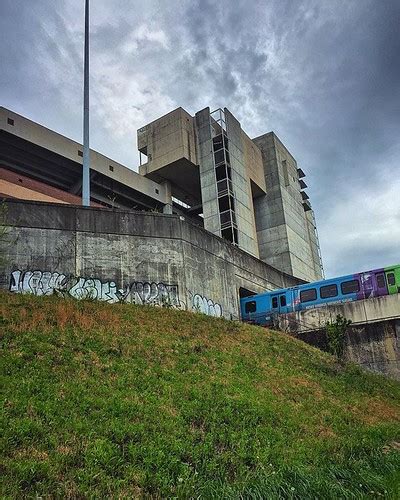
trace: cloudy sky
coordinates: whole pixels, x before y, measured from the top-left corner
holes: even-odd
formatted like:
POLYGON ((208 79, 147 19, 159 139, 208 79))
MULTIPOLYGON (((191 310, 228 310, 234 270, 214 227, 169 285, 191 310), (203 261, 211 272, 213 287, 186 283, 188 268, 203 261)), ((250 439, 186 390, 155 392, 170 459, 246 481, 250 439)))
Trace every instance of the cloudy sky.
MULTIPOLYGON (((229 107, 250 137, 274 130, 287 146, 307 175, 308 190, 316 215, 326 276, 345 274, 400 262, 400 0, 91 0, 91 147, 137 171, 136 129, 180 105, 192 114, 205 107, 229 107)), ((83 0, 0 0, 0 104, 78 141, 82 135, 83 0)))

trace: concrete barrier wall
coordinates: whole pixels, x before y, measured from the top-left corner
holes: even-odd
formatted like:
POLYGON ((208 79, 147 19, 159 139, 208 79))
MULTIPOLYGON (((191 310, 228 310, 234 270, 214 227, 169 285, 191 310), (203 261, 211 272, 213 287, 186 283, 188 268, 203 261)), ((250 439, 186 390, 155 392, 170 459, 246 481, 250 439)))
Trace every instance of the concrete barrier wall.
POLYGON ((391 295, 344 303, 331 305, 328 304, 318 307, 279 316, 279 327, 283 330, 293 333, 298 333, 310 330, 317 330, 325 326, 327 321, 334 320, 339 314, 347 319, 350 319, 354 325, 377 322, 400 318, 400 294, 391 295))
MULTIPOLYGON (((344 358, 361 366, 366 369, 386 375, 400 380, 400 319, 391 319, 393 320, 379 321, 356 325, 352 325, 346 329, 346 342, 344 354, 344 358)), ((296 337, 323 350, 327 350, 327 341, 325 329, 304 332, 296 333, 296 337)))
POLYGON ((325 350, 327 349, 327 344, 325 328, 327 321, 334 321, 339 314, 352 322, 346 333, 345 359, 354 362, 367 369, 400 379, 400 294, 381 297, 316 308, 294 313, 283 315, 278 318, 279 328, 310 344, 325 350))
POLYGON ((239 318, 239 288, 242 287, 258 293, 264 290, 296 285, 300 280, 284 274, 221 239, 177 216, 145 212, 130 212, 31 202, 15 200, 7 202, 6 224, 8 228, 7 242, 1 242, 2 254, 6 257, 0 270, 0 286, 16 293, 57 294, 78 297, 92 297, 111 302, 119 301, 165 305, 203 312, 207 314, 235 319, 239 318))

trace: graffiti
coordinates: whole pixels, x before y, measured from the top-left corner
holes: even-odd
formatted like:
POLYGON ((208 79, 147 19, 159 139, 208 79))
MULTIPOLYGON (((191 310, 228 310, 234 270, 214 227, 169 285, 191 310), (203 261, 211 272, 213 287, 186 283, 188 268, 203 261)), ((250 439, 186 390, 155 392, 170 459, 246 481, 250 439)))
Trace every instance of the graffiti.
MULTIPOLYGON (((39 271, 41 270, 25 271, 16 270, 11 273, 10 291, 16 293, 28 293, 40 296, 53 294, 65 297, 69 296, 79 300, 98 300, 113 303, 121 302, 142 305, 150 305, 182 309, 186 309, 185 303, 180 300, 178 285, 143 281, 134 281, 123 287, 118 287, 115 281, 105 281, 95 278, 75 277, 55 272, 39 271)), ((222 309, 221 305, 206 297, 196 294, 190 294, 192 298, 192 310, 211 316, 222 317, 222 309)))
POLYGON ((198 294, 194 294, 192 301, 192 308, 194 311, 202 313, 210 316, 221 317, 222 315, 222 308, 220 304, 216 303, 209 299, 198 294))
POLYGON ((22 272, 18 270, 11 273, 10 291, 17 293, 31 293, 35 295, 51 295, 57 291, 62 292, 64 291, 65 287, 66 276, 64 274, 47 272, 42 272, 38 270, 22 272))
POLYGON ((17 270, 11 273, 10 291, 16 293, 30 293, 36 295, 53 295, 70 296, 78 300, 87 299, 104 301, 110 303, 125 302, 143 305, 152 305, 184 309, 185 305, 179 298, 178 285, 160 283, 136 281, 131 283, 124 288, 118 288, 114 281, 103 281, 95 278, 71 277, 55 272, 43 272, 39 270, 22 272, 17 270))
POLYGON ((134 282, 127 288, 124 300, 131 303, 140 304, 150 304, 159 305, 176 308, 185 308, 183 303, 179 299, 178 285, 174 285, 161 283, 134 282))
POLYGON ((69 295, 79 300, 86 299, 105 301, 111 303, 115 303, 120 301, 120 294, 114 281, 106 282, 102 282, 98 279, 86 278, 81 278, 77 279, 75 284, 68 290, 69 295))

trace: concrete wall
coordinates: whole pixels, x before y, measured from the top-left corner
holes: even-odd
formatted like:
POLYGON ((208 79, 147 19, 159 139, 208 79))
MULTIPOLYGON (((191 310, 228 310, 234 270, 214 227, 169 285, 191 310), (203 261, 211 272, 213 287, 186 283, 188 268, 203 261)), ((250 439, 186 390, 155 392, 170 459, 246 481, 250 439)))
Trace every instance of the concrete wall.
POLYGON ((216 235, 221 236, 219 212, 216 179, 213 155, 212 140, 210 122, 210 111, 208 107, 196 113, 195 119, 197 135, 198 149, 198 158, 200 178, 203 215, 204 221, 204 227, 209 231, 216 235))
POLYGON ((7 259, 0 272, 0 286, 15 292, 29 292, 39 294, 57 293, 77 297, 93 296, 109 302, 125 301, 138 303, 167 304, 177 307, 229 318, 239 318, 239 288, 243 287, 257 293, 264 290, 296 285, 297 280, 280 272, 212 234, 176 216, 145 212, 132 212, 20 201, 7 201, 8 243, 2 243, 2 252, 7 259))
POLYGON ((313 210, 309 210, 305 212, 309 240, 312 258, 311 262, 314 268, 315 274, 318 280, 324 278, 322 264, 322 260, 320 252, 320 247, 314 214, 313 210))
POLYGON ((300 332, 310 330, 316 330, 324 326, 328 320, 334 320, 339 314, 347 319, 351 320, 353 324, 358 325, 392 319, 400 319, 400 294, 394 294, 385 296, 331 305, 326 304, 322 306, 308 309, 279 316, 279 325, 282 330, 293 332, 300 332))
POLYGON ((244 162, 246 170, 246 175, 255 185, 256 196, 266 193, 266 188, 263 164, 261 151, 242 129, 241 134, 241 138, 243 146, 244 162))
MULTIPOLYGON (((357 364, 366 369, 389 376, 400 381, 400 319, 392 319, 392 320, 372 322, 361 325, 352 325, 347 329, 346 336, 346 342, 344 354, 344 359, 357 364)), ((317 331, 299 333, 296 337, 323 350, 327 350, 327 342, 325 330, 315 330, 317 331)))
POLYGON ((196 136, 193 117, 180 107, 139 129, 137 133, 138 145, 142 163, 139 168, 140 174, 161 184, 166 181, 170 182, 172 196, 192 206, 198 206, 201 202, 196 136))
POLYGON ((229 141, 230 162, 232 169, 232 181, 235 198, 235 209, 239 241, 239 246, 254 256, 259 257, 259 253, 255 223, 255 219, 252 195, 251 190, 250 179, 247 175, 245 163, 245 148, 243 140, 243 132, 239 122, 226 107, 224 110, 226 120, 227 134, 229 141))
POLYGON ((196 164, 196 147, 194 134, 193 119, 184 109, 180 107, 173 111, 154 121, 138 130, 137 135, 139 152, 146 150, 147 160, 140 168, 141 175, 146 175, 176 161, 180 160, 184 158, 196 164))
POLYGON ((267 191, 266 196, 260 196, 254 201, 260 254, 260 258, 283 271, 308 281, 315 281, 322 278, 318 254, 318 250, 313 247, 315 238, 311 231, 308 219, 303 207, 303 202, 300 190, 296 161, 276 135, 272 132, 252 140, 260 148, 262 153, 267 191))
POLYGON ((372 371, 379 372, 400 380, 400 320, 390 320, 392 321, 379 322, 356 327, 356 326, 349 328, 347 335, 346 349, 345 353, 346 359, 372 371))
POLYGON ((300 312, 283 315, 278 318, 278 324, 280 328, 311 344, 323 349, 327 348, 325 328, 327 321, 334 321, 339 314, 353 322, 347 330, 346 340, 345 359, 356 363, 368 369, 386 374, 396 378, 400 379, 400 294, 386 296, 305 310, 300 312))

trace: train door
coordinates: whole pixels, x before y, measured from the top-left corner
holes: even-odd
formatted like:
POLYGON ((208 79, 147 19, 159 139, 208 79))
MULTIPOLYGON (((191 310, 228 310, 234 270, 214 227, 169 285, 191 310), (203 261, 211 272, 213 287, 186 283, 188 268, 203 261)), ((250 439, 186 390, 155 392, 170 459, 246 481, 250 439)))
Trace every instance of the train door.
POLYGON ((387 295, 388 293, 388 289, 387 287, 385 274, 382 270, 381 272, 376 272, 375 274, 377 295, 380 296, 387 295))
POLYGON ((373 273, 367 272, 365 273, 361 273, 360 276, 361 285, 363 293, 363 298, 369 298, 374 296, 374 286, 373 273))
MULTIPOLYGON (((395 271, 393 270, 386 270, 386 275, 388 286, 389 295, 390 294, 392 294, 400 292, 400 285, 397 289, 395 271)), ((400 277, 400 272, 399 275, 400 277)))
POLYGON ((276 293, 278 294, 273 294, 271 297, 271 308, 273 313, 277 313, 279 314, 288 312, 287 311, 287 306, 286 293, 276 293))

